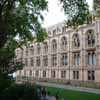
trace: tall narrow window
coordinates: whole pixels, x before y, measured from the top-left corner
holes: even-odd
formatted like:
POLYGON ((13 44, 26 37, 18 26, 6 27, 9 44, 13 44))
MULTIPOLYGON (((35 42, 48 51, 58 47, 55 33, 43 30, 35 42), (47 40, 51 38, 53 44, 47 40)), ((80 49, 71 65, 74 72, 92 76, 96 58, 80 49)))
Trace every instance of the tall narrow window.
POLYGON ((47 53, 48 51, 48 46, 47 42, 44 42, 44 53, 47 53))
POLYGON ((80 53, 73 53, 74 57, 73 61, 74 59, 74 65, 80 65, 80 53))
POLYGON ((46 77, 46 71, 43 71, 43 77, 46 77))
POLYGON ((40 44, 37 44, 37 54, 40 54, 41 49, 40 44))
POLYGON ((34 48, 32 46, 30 49, 30 55, 34 55, 34 48))
POLYGON ((52 56, 52 66, 56 66, 57 64, 57 55, 55 54, 53 55, 52 56))
POLYGON ((61 71, 61 78, 65 78, 66 76, 66 71, 61 71))
POLYGON ((25 65, 28 66, 28 60, 29 59, 25 58, 25 65))
POLYGON ((73 79, 79 79, 79 71, 73 71, 73 79))
POLYGON ((30 65, 33 66, 34 66, 34 61, 33 57, 31 58, 30 59, 30 65))
POLYGON ((43 64, 44 66, 48 66, 48 56, 43 56, 43 64))
POLYGON ((40 66, 40 57, 37 57, 36 60, 36 65, 39 66, 40 66))
POLYGON ((61 42, 61 49, 66 49, 67 47, 67 41, 66 37, 62 37, 61 42))
POLYGON ((87 43, 89 47, 91 47, 95 46, 95 38, 94 31, 93 30, 89 30, 87 33, 87 43))
POLYGON ((39 72, 38 69, 35 73, 35 76, 38 77, 39 76, 39 72))
POLYGON ((88 80, 95 80, 95 71, 88 71, 88 80))
POLYGON ((68 64, 68 60, 67 53, 64 53, 60 56, 62 56, 61 59, 61 65, 65 66, 66 65, 68 64))
POLYGON ((90 51, 89 53, 88 51, 88 64, 91 65, 96 65, 96 55, 94 51, 90 51))
POLYGON ((51 78, 55 78, 56 74, 55 76, 55 71, 51 71, 51 78))
POLYGON ((55 52, 57 51, 57 43, 55 39, 53 40, 52 41, 52 51, 55 52))
POLYGON ((53 32, 53 36, 57 35, 56 34, 56 29, 54 29, 53 32))
POLYGON ((32 75, 32 71, 31 69, 29 73, 30 75, 31 77, 32 75))
POLYGON ((28 49, 26 47, 26 56, 28 56, 28 49))
POLYGON ((92 64, 95 65, 96 65, 96 56, 94 52, 92 54, 92 64))
POLYGON ((72 41, 73 48, 79 48, 80 47, 80 43, 79 36, 78 34, 74 34, 73 37, 73 43, 72 41))

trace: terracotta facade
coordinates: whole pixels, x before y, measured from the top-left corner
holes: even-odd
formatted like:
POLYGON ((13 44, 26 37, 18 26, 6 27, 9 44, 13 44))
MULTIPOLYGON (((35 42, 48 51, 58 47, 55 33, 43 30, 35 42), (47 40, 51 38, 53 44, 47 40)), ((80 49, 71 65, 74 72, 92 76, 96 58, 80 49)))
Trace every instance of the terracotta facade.
POLYGON ((16 51, 16 60, 19 61, 23 62, 25 65, 25 67, 21 70, 16 72, 17 77, 16 79, 20 78, 23 79, 23 77, 30 77, 30 79, 41 79, 52 80, 77 81, 82 81, 86 82, 88 81, 93 82, 100 83, 100 20, 96 20, 91 24, 87 25, 83 25, 78 28, 78 30, 76 30, 70 29, 65 27, 63 23, 60 23, 51 27, 47 28, 48 36, 48 37, 44 42, 39 44, 35 43, 31 44, 31 46, 26 48, 27 47, 23 47, 23 50, 22 50, 18 48, 16 51))

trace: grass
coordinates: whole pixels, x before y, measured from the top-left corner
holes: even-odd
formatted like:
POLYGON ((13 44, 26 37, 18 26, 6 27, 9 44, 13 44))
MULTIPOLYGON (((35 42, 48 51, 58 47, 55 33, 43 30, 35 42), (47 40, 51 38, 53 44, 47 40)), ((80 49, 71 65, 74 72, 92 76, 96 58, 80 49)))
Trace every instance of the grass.
POLYGON ((100 94, 89 93, 77 91, 68 90, 57 88, 47 87, 47 89, 50 93, 52 95, 56 95, 57 91, 59 94, 60 98, 63 98, 65 100, 100 100, 100 94))

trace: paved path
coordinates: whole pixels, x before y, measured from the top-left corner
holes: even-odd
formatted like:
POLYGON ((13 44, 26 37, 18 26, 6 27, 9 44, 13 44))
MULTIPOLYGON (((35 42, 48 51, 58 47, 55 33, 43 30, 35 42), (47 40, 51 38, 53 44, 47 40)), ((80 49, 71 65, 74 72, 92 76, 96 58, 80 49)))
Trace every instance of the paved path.
POLYGON ((37 85, 45 86, 54 87, 66 89, 70 90, 74 90, 84 92, 93 93, 100 94, 100 89, 87 88, 83 87, 78 87, 67 85, 63 85, 54 83, 40 82, 36 82, 37 85))

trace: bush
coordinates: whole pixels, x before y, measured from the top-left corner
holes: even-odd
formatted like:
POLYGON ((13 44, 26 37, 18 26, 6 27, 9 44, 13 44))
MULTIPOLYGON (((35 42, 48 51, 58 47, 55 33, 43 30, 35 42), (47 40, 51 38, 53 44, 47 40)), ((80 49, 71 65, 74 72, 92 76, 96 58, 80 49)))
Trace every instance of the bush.
POLYGON ((9 88, 4 90, 0 96, 0 100, 39 100, 39 98, 37 96, 36 92, 36 88, 32 86, 26 85, 16 85, 9 87, 9 88))

